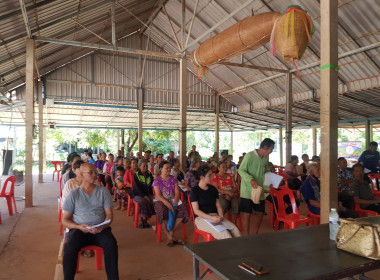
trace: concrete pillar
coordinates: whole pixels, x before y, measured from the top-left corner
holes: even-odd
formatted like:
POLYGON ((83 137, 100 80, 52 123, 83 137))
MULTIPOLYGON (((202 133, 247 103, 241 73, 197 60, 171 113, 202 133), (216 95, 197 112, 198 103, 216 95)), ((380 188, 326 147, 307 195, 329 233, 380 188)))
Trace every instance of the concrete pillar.
POLYGON ((184 171, 186 171, 186 160, 187 160, 186 156, 187 152, 186 145, 186 138, 187 122, 186 117, 188 97, 187 94, 187 61, 184 57, 180 61, 180 127, 179 131, 180 145, 180 160, 181 166, 184 171))
POLYGON ((293 103, 292 84, 292 74, 288 72, 286 82, 286 130, 285 135, 286 155, 286 163, 289 162, 292 154, 292 107, 293 103))
POLYGON ((43 174, 44 174, 43 170, 44 150, 45 141, 44 136, 43 115, 43 97, 42 86, 43 82, 39 80, 38 85, 38 109, 39 115, 38 113, 39 119, 39 179, 39 183, 43 183, 43 174))
POLYGON ((338 65, 338 0, 320 0, 321 30, 321 40, 320 44, 321 54, 321 77, 320 81, 321 87, 320 108, 321 130, 321 167, 321 200, 321 223, 328 223, 330 208, 338 208, 337 175, 337 140, 338 118, 338 72, 334 67, 338 65))
POLYGON ((220 104, 220 98, 216 93, 215 98, 215 151, 218 155, 219 157, 219 122, 220 104))
POLYGON ((33 207, 33 183, 32 166, 33 160, 32 156, 33 152, 33 136, 34 114, 34 91, 35 87, 34 80, 34 71, 35 49, 35 43, 33 39, 26 39, 26 75, 25 82, 26 80, 25 91, 25 103, 26 101, 25 110, 25 207, 33 207))

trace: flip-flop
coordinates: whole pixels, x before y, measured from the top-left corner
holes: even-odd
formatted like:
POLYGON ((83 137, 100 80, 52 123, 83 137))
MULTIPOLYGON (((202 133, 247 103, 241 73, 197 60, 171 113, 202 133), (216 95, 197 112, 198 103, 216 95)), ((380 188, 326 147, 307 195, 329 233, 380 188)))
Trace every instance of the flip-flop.
POLYGON ((173 242, 175 243, 173 244, 182 245, 182 246, 186 244, 181 240, 174 240, 173 242))
POLYGON ((167 244, 168 247, 173 247, 175 245, 175 241, 171 240, 173 241, 171 241, 168 243, 167 244))

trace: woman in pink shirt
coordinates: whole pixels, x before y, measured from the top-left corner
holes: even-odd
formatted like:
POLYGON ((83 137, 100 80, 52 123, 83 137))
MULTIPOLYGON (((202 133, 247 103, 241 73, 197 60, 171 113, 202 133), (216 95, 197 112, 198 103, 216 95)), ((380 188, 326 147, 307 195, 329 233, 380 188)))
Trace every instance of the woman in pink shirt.
POLYGON ((302 181, 300 179, 296 178, 302 174, 298 174, 297 169, 296 167, 299 161, 297 156, 292 154, 290 162, 288 162, 286 166, 284 171, 286 175, 288 183, 289 188, 293 189, 294 190, 299 190, 301 185, 302 185, 302 181))

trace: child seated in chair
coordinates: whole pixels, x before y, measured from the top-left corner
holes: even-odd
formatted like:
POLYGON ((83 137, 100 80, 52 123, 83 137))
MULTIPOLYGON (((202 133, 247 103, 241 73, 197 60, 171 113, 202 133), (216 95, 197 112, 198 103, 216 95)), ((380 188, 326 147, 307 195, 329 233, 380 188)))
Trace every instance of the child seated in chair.
POLYGON ((126 203, 125 202, 127 198, 127 189, 129 189, 124 186, 124 181, 123 177, 125 172, 123 167, 122 166, 118 166, 120 167, 117 167, 116 172, 117 177, 115 178, 114 189, 115 193, 116 191, 117 204, 115 208, 113 209, 117 210, 121 210, 123 211, 126 209, 125 205, 126 203))

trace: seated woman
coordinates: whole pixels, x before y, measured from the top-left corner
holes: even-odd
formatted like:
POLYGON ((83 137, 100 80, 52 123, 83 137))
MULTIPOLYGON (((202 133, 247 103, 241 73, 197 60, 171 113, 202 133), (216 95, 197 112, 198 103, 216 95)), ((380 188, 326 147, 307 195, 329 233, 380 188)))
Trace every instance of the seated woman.
POLYGON ((296 166, 297 166, 298 162, 299 161, 297 156, 293 155, 291 158, 290 163, 289 161, 285 167, 285 171, 284 169, 287 179, 289 188, 295 190, 299 190, 302 184, 302 181, 297 178, 300 174, 298 174, 296 166))
POLYGON ((347 170, 347 160, 343 157, 339 157, 338 160, 338 200, 342 202, 342 206, 343 206, 350 209, 353 208, 353 188, 352 190, 351 185, 353 182, 353 176, 351 172, 352 171, 347 170))
POLYGON ((133 200, 137 202, 139 206, 139 214, 141 219, 141 223, 138 228, 149 228, 150 226, 147 221, 154 214, 153 199, 153 195, 152 184, 154 179, 152 173, 148 169, 148 162, 145 160, 140 160, 138 164, 139 170, 133 175, 134 181, 134 185, 133 192, 134 196, 133 200))
POLYGON ((217 174, 213 175, 212 182, 213 186, 216 187, 219 193, 219 201, 222 208, 224 215, 228 210, 232 216, 232 220, 235 224, 238 216, 239 211, 238 206, 239 208, 239 194, 238 189, 232 175, 227 173, 227 167, 225 162, 219 162, 217 166, 218 170, 217 174))
POLYGON ((196 217, 194 222, 198 229, 210 233, 216 239, 224 239, 234 237, 238 237, 241 235, 239 230, 236 225, 231 222, 227 220, 224 220, 222 207, 219 200, 220 198, 218 191, 211 183, 211 179, 213 174, 209 166, 202 166, 199 170, 200 179, 199 184, 192 189, 190 193, 190 199, 195 216, 196 217), (214 223, 218 223, 223 222, 227 224, 233 230, 224 230, 220 232, 216 231, 210 224, 205 221, 206 219, 214 223))
POLYGON ((171 163, 164 161, 162 161, 159 166, 160 171, 161 175, 157 177, 154 181, 152 186, 154 187, 155 197, 159 200, 154 203, 154 208, 156 213, 157 219, 157 224, 164 224, 163 229, 167 235, 168 241, 167 246, 171 247, 175 244, 179 244, 183 245, 184 242, 175 238, 175 232, 181 224, 187 222, 189 217, 188 213, 187 208, 184 204, 180 202, 180 191, 178 185, 178 180, 174 177, 170 175, 171 167, 171 163), (171 230, 167 230, 167 222, 169 217, 168 210, 174 211, 176 214, 176 218, 174 226, 171 230))
POLYGON ((73 165, 72 170, 75 175, 75 177, 66 182, 62 191, 61 205, 63 205, 66 198, 71 191, 79 187, 82 182, 83 175, 82 174, 80 171, 80 166, 85 163, 84 162, 83 160, 79 159, 73 165))
POLYGON ((304 181, 307 179, 307 167, 310 161, 308 154, 303 154, 301 158, 302 158, 303 162, 299 165, 303 167, 302 168, 301 180, 304 181))
POLYGON ((188 191, 191 191, 192 188, 198 184, 199 180, 199 176, 197 171, 201 165, 202 161, 201 157, 199 156, 194 156, 191 161, 191 169, 186 173, 184 181, 185 186, 188 191))

